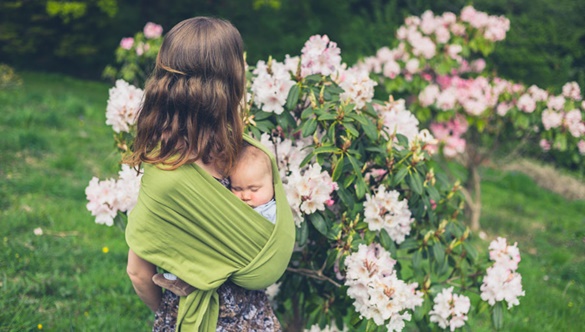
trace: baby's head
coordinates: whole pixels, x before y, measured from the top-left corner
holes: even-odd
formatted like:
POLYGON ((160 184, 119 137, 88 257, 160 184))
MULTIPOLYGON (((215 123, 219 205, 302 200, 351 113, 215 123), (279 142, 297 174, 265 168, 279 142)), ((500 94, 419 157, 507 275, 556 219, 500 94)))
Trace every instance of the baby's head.
POLYGON ((274 194, 272 168, 271 160, 264 152, 257 148, 245 143, 242 149, 238 156, 236 164, 230 175, 231 185, 231 189, 234 194, 248 205, 254 208, 267 203, 273 198, 274 194))

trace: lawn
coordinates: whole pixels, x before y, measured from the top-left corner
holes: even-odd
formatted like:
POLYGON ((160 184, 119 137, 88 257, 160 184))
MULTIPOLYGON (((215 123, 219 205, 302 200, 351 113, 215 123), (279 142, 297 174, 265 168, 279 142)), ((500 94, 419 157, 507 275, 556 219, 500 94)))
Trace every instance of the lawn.
MULTIPOLYGON (((0 91, 0 219, 2 248, 0 261, 0 331, 148 331, 153 317, 135 294, 125 272, 127 248, 120 229, 95 224, 91 215, 86 209, 85 188, 94 175, 102 179, 116 176, 119 158, 113 147, 112 131, 105 123, 105 110, 110 84, 78 80, 59 75, 35 73, 22 73, 24 84, 20 87, 0 91), (42 229, 42 235, 35 235, 34 230, 42 229)), ((521 173, 484 169, 482 224, 487 235, 486 241, 474 236, 477 247, 485 249, 489 241, 499 235, 518 243, 522 256, 519 271, 522 275, 526 296, 520 299, 521 305, 506 313, 504 331, 580 331, 585 324, 585 244, 585 201, 567 201, 558 195, 538 187, 532 179, 521 173)), ((491 331, 490 318, 485 312, 469 321, 469 331, 491 331)))

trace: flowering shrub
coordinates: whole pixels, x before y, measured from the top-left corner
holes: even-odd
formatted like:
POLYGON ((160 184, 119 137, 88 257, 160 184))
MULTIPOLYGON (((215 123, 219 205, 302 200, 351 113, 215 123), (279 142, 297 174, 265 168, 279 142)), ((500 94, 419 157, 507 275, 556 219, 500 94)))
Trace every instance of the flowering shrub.
MULTIPOLYGON (((470 231, 462 222, 462 199, 459 185, 437 178, 429 160, 429 153, 437 149, 437 141, 427 129, 419 129, 419 120, 408 110, 404 100, 391 97, 386 101, 373 100, 375 84, 362 65, 349 67, 341 62, 341 50, 326 36, 315 35, 305 44, 300 56, 286 57, 283 62, 272 59, 248 67, 248 97, 241 111, 246 130, 274 152, 297 226, 297 244, 287 271, 278 283, 269 288, 270 297, 282 322, 291 330, 330 331, 341 329, 375 331, 399 331, 408 326, 426 329, 431 323, 452 330, 463 326, 469 314, 483 306, 493 305, 493 314, 502 316, 501 300, 517 304, 513 299, 493 295, 509 284, 494 282, 503 271, 490 267, 491 275, 484 277, 488 263, 470 243, 470 231)), ((96 217, 96 222, 108 224, 132 208, 132 200, 126 198, 124 206, 111 195, 112 188, 137 197, 136 182, 92 179, 86 193, 89 201, 88 208, 96 217)), ((116 136, 118 149, 124 153, 131 150, 135 127, 129 114, 138 112, 135 101, 141 90, 119 80, 108 99, 108 122, 123 139, 116 136)), ((515 247, 494 246, 492 258, 500 268, 505 253, 517 254, 515 247)), ((507 264, 505 272, 509 274, 512 264, 507 264)), ((421 57, 430 51, 420 50, 421 57)))
POLYGON ((106 78, 115 79, 120 78, 135 85, 141 86, 145 83, 147 76, 153 68, 155 60, 162 43, 162 38, 163 28, 159 25, 148 21, 141 32, 137 32, 133 37, 125 37, 121 39, 120 44, 115 53, 116 57, 116 65, 109 65, 104 69, 103 76, 106 78))
POLYGON ((435 146, 429 147, 429 152, 438 152, 441 160, 455 160, 467 168, 469 175, 463 182, 462 192, 465 198, 472 229, 479 229, 479 219, 481 210, 479 165, 490 159, 497 149, 500 154, 505 151, 501 146, 508 146, 508 153, 513 153, 530 140, 538 141, 543 150, 571 151, 575 160, 582 160, 585 153, 585 124, 583 114, 585 110, 579 87, 575 82, 567 83, 562 89, 562 95, 555 95, 534 85, 529 87, 500 78, 486 71, 486 61, 480 56, 486 56, 492 52, 496 42, 504 39, 510 26, 506 17, 489 15, 466 5, 459 15, 447 12, 438 17, 428 10, 420 17, 408 17, 396 33, 397 45, 393 50, 386 47, 379 50, 375 56, 367 57, 358 65, 372 74, 388 94, 400 95, 409 101, 408 107, 424 127, 429 128, 437 141, 435 146), (510 148, 510 142, 518 142, 510 148))

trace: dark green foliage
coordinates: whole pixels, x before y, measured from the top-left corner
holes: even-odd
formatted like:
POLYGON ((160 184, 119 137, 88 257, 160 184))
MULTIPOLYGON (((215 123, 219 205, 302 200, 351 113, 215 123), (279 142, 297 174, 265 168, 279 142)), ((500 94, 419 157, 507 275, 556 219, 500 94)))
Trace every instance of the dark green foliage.
MULTIPOLYGON (((352 64, 361 57, 374 54, 380 47, 390 45, 394 39, 394 32, 406 16, 422 14, 427 9, 439 14, 445 11, 457 13, 470 2, 465 0, 445 1, 415 0, 350 0, 346 1, 328 0, 285 0, 266 2, 247 0, 202 1, 180 0, 169 2, 152 0, 130 1, 126 0, 110 1, 85 0, 77 3, 87 4, 85 14, 79 17, 64 14, 52 16, 47 13, 47 1, 14 0, 0 2, 0 60, 22 69, 32 69, 65 72, 81 77, 99 78, 104 67, 114 62, 114 52, 121 38, 132 36, 149 21, 161 24, 166 31, 181 20, 197 15, 210 15, 229 19, 240 30, 245 42, 250 65, 271 55, 282 60, 285 54, 299 54, 304 42, 313 34, 326 34, 341 47, 345 62, 352 64)), ((511 27, 506 40, 498 44, 492 57, 497 71, 503 77, 558 90, 567 81, 576 81, 585 86, 585 25, 582 17, 585 12, 585 2, 569 0, 479 0, 472 3, 476 8, 494 15, 505 15, 511 20, 511 27)))

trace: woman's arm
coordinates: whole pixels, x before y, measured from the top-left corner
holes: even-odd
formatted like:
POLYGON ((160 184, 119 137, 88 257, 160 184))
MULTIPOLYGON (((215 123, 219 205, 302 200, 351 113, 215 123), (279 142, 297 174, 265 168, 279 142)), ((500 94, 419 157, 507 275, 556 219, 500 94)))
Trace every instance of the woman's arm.
POLYGON ((157 273, 156 266, 138 256, 130 249, 128 255, 127 272, 137 294, 146 305, 154 312, 158 309, 161 299, 162 293, 162 289, 153 282, 152 279, 153 275, 157 273))

